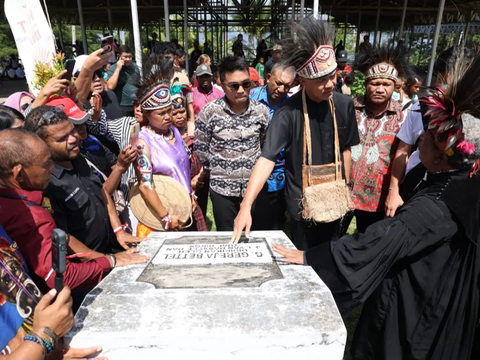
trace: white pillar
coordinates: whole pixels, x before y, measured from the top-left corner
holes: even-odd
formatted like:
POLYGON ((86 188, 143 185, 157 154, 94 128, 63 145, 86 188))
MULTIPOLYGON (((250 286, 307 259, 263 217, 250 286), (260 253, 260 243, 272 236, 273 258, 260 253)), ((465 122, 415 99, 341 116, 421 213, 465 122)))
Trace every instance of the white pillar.
MULTIPOLYGON (((189 58, 188 51, 189 47, 188 40, 188 13, 187 0, 183 0, 184 14, 184 38, 185 58, 185 69, 187 74, 190 74, 189 70, 189 58)), ((213 48, 213 34, 212 36, 212 44, 209 45, 213 48)))
POLYGON ((296 5, 295 0, 292 0, 291 4, 292 12, 292 20, 295 20, 296 10, 296 5))
POLYGON ((134 40, 135 54, 135 58, 136 62, 141 74, 142 72, 142 48, 140 32, 139 21, 138 15, 137 0, 131 0, 132 23, 134 40))
MULTIPOLYGON (((164 5, 165 23, 165 31, 166 41, 169 42, 170 42, 170 32, 169 13, 169 7, 168 0, 164 0, 164 5)), ((188 49, 185 50, 188 51, 188 49)))
POLYGON ((399 34, 399 38, 397 39, 401 40, 403 35, 404 24, 405 22, 406 12, 407 8, 408 0, 404 0, 402 15, 400 29, 399 34))
POLYGON ((437 16, 435 27, 433 42, 432 46, 432 50, 428 73, 427 78, 427 86, 430 86, 433 74, 433 66, 434 68, 436 50, 438 43, 438 39, 440 31, 444 8, 445 2, 445 0, 440 0, 437 16))
POLYGON ((316 18, 318 18, 319 2, 319 0, 314 0, 313 5, 313 16, 316 18))
POLYGON ((86 30, 84 21, 82 4, 82 0, 77 0, 77 3, 79 15, 80 24, 82 33, 82 37, 83 43, 84 53, 88 55, 89 54, 88 49, 88 45, 87 41, 86 30))
POLYGON ((305 0, 301 0, 300 11, 300 19, 304 18, 305 16, 305 0))

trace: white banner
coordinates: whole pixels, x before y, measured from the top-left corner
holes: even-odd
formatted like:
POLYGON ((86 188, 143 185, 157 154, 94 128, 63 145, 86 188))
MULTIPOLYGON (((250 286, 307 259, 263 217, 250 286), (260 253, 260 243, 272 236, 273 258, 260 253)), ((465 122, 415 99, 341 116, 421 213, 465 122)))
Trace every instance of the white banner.
POLYGON ((25 70, 27 81, 32 92, 37 96, 39 91, 34 89, 33 86, 35 63, 38 61, 45 63, 51 63, 55 53, 54 35, 49 25, 39 0, 5 0, 4 9, 5 7, 5 13, 14 36, 19 55, 25 70))

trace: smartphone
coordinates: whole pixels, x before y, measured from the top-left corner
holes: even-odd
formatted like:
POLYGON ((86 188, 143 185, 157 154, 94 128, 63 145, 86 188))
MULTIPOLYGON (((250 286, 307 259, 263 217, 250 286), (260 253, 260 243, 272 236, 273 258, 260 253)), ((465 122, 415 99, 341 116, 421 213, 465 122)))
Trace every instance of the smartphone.
POLYGON ((107 36, 100 39, 100 48, 104 48, 104 53, 108 53, 112 52, 114 48, 113 41, 113 36, 107 36))
POLYGON ((130 138, 130 145, 135 146, 137 146, 136 145, 140 131, 140 126, 137 122, 131 129, 130 138))
POLYGON ((59 229, 54 229, 52 233, 52 269, 56 272, 55 281, 55 288, 57 291, 57 295, 63 289, 64 285, 64 279, 63 274, 66 268, 67 242, 67 234, 63 230, 59 229))
POLYGON ((67 59, 65 62, 64 66, 67 71, 62 77, 62 79, 65 79, 71 81, 72 79, 73 74, 73 70, 75 66, 76 61, 73 59, 67 59))

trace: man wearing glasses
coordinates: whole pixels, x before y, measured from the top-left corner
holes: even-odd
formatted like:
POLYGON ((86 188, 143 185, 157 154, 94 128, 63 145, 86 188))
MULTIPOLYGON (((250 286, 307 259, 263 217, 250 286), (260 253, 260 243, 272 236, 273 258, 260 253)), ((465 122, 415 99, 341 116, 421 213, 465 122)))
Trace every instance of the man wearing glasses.
POLYGON ((223 59, 218 66, 221 81, 225 96, 206 104, 200 112, 195 122, 195 131, 194 150, 206 170, 210 172, 210 193, 216 225, 218 231, 232 231, 234 220, 239 210, 253 168, 260 155, 266 135, 269 119, 269 111, 266 106, 255 100, 248 99, 251 86, 249 71, 249 66, 243 58, 229 56, 223 59))

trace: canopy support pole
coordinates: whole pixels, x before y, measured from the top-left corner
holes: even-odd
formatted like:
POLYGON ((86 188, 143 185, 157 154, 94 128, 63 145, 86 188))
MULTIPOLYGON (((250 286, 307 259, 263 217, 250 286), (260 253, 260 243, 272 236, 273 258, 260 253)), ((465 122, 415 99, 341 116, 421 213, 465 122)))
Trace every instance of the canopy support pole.
POLYGON ((83 14, 82 1, 83 0, 77 0, 77 3, 79 15, 80 24, 82 33, 83 46, 84 50, 84 54, 89 54, 88 49, 88 45, 86 31, 83 14))
POLYGON ((185 69, 187 74, 190 74, 188 52, 189 47, 188 40, 188 15, 187 0, 183 0, 184 14, 184 39, 185 59, 185 69))
MULTIPOLYGON (((133 33, 134 37, 135 57, 136 62, 141 74, 142 70, 142 52, 141 39, 139 23, 137 3, 137 0, 131 0, 132 20, 133 33)), ((147 38, 148 40, 148 33, 147 38)))
POLYGON ((109 34, 113 36, 113 25, 112 14, 110 4, 110 0, 107 0, 107 12, 109 27, 109 34))
POLYGON ((446 0, 440 0, 437 16, 433 40, 432 50, 427 79, 427 86, 430 86, 431 84, 433 74, 433 70, 435 61, 435 56, 438 43, 439 33, 440 33, 441 23, 443 16, 445 1, 446 0))
POLYGON ((300 11, 300 19, 304 18, 305 16, 305 0, 301 0, 300 11))
POLYGON ((406 13, 408 2, 408 0, 404 0, 402 15, 400 29, 399 34, 398 41, 402 40, 404 25, 405 21, 406 13))
POLYGON ((378 35, 379 25, 380 16, 381 0, 378 0, 377 8, 377 12, 375 30, 373 46, 375 47, 377 44, 378 35))
POLYGON ((319 0, 314 0, 313 5, 313 14, 314 18, 318 18, 319 8, 319 0))
POLYGON ((361 29, 362 11, 362 0, 360 0, 360 4, 359 11, 358 20, 357 33, 356 40, 355 53, 358 52, 358 48, 360 43, 361 29))
MULTIPOLYGON (((170 34, 170 30, 169 11, 169 7, 168 0, 164 0, 165 26, 165 37, 166 37, 165 41, 169 42, 171 41, 170 34)), ((188 49, 187 50, 188 52, 188 49)))

